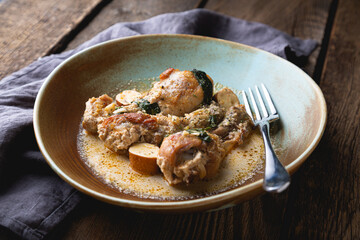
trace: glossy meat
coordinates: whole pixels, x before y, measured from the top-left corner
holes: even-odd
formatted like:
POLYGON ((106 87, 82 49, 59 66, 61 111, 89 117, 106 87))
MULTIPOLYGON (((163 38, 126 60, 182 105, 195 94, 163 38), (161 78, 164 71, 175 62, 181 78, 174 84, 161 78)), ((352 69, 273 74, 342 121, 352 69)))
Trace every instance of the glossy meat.
POLYGON ((216 102, 212 102, 209 106, 205 106, 185 115, 183 119, 183 125, 190 129, 197 128, 205 128, 209 127, 213 124, 216 123, 221 122, 224 117, 225 113, 225 110, 219 106, 216 102))
POLYGON ((113 99, 107 95, 105 94, 97 98, 90 98, 86 103, 86 108, 83 116, 83 120, 82 124, 84 129, 93 134, 97 134, 98 124, 102 123, 104 119, 108 117, 115 109, 115 105, 113 103, 113 99))
POLYGON ((91 98, 86 104, 83 125, 85 129, 92 133, 98 133, 99 138, 103 141, 106 147, 115 152, 122 154, 126 154, 129 147, 133 144, 139 142, 151 143, 160 146, 157 162, 165 178, 170 185, 184 183, 188 184, 195 180, 211 178, 216 175, 220 167, 222 161, 229 152, 238 145, 242 144, 251 131, 252 123, 243 106, 239 104, 237 97, 230 89, 226 88, 220 91, 212 98, 212 90, 208 91, 209 87, 213 87, 211 78, 203 72, 197 70, 189 71, 181 71, 169 68, 160 75, 160 81, 155 83, 148 93, 140 93, 133 90, 126 90, 118 94, 116 102, 107 95, 103 95, 98 98, 91 98), (194 73, 203 85, 202 81, 206 79, 208 85, 204 88, 210 98, 204 106, 204 90, 194 75, 194 73))
POLYGON ((198 179, 210 178, 216 175, 221 164, 224 154, 224 150, 221 148, 219 138, 215 135, 211 135, 211 141, 209 142, 204 141, 196 135, 188 133, 187 131, 177 133, 165 138, 160 148, 159 154, 157 162, 165 178, 170 185, 174 185, 183 182, 187 184, 198 179))
POLYGON ((233 106, 228 109, 222 122, 218 125, 216 129, 212 130, 211 133, 218 135, 221 139, 223 146, 227 153, 237 146, 243 143, 245 139, 250 133, 252 129, 253 125, 251 120, 246 111, 243 105, 236 105, 238 106, 233 106))
POLYGON ((106 147, 107 147, 113 151, 120 153, 124 153, 133 143, 140 142, 145 142, 160 145, 163 139, 166 135, 180 131, 182 127, 180 119, 174 116, 170 117, 159 115, 154 116, 140 112, 134 113, 126 113, 112 116, 104 120, 98 127, 99 138, 104 141, 106 147))
POLYGON ((156 118, 144 113, 123 113, 125 114, 115 115, 110 117, 105 120, 98 126, 98 130, 99 138, 104 141, 105 146, 115 152, 124 153, 133 143, 138 142, 145 142, 157 144, 161 142, 163 137, 161 133, 158 133, 159 126, 158 126, 156 118))
POLYGON ((201 87, 191 71, 181 71, 170 68, 163 72, 160 76, 160 81, 155 83, 152 89, 148 93, 145 97, 150 103, 158 102, 158 103, 163 114, 165 115, 169 114, 178 116, 182 116, 186 113, 191 112, 196 109, 200 106, 203 100, 204 95, 202 87, 201 87))

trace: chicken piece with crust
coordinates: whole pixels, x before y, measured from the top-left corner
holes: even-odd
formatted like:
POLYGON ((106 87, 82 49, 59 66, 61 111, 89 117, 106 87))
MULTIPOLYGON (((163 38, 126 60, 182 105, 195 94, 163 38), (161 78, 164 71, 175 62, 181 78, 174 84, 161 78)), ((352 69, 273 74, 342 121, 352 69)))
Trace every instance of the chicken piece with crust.
MULTIPOLYGON (((144 98, 151 103, 157 102, 160 108, 162 113, 165 115, 172 114, 170 115, 182 116, 186 113, 192 112, 193 111, 200 107, 203 102, 205 96, 203 88, 199 83, 199 82, 192 71, 180 71, 176 69, 169 68, 160 75, 160 81, 155 83, 153 87, 144 98)), ((212 80, 211 82, 211 89, 212 87, 212 80)), ((212 95, 212 91, 210 94, 212 95)))
POLYGON ((184 127, 189 128, 187 129, 200 128, 205 128, 209 127, 212 128, 214 124, 221 122, 224 117, 225 113, 225 110, 219 106, 216 102, 212 101, 210 105, 205 106, 185 115, 185 116, 182 120, 184 127))
POLYGON ((159 126, 156 119, 150 115, 139 112, 137 113, 126 113, 118 115, 114 115, 106 119, 98 126, 98 130, 99 138, 104 141, 105 146, 111 150, 118 153, 124 153, 133 143, 138 142, 146 142, 156 144, 160 144, 163 138, 162 134, 158 132, 159 126))
POLYGON ((244 105, 235 105, 237 106, 232 106, 226 111, 225 117, 222 121, 217 127, 217 128, 211 131, 212 134, 218 135, 221 139, 223 146, 227 153, 231 151, 235 147, 243 143, 245 139, 250 133, 252 129, 253 125, 251 120, 246 111, 244 105))
POLYGON ((199 136, 190 133, 186 131, 182 131, 169 136, 170 137, 165 138, 160 148, 157 163, 163 173, 165 178, 170 185, 175 185, 183 182, 187 184, 198 179, 210 178, 216 175, 221 164, 224 155, 224 151, 221 147, 219 138, 215 135, 209 134, 206 140, 199 138, 199 136))
POLYGON ((83 120, 82 125, 84 129, 93 134, 96 134, 98 129, 98 125, 102 123, 104 119, 108 117, 115 109, 115 103, 113 103, 113 99, 107 95, 105 94, 97 98, 93 97, 89 99, 86 103, 86 108, 83 116, 83 120))
MULTIPOLYGON (((226 112, 225 116, 215 129, 209 132, 200 129, 191 129, 173 134, 163 140, 161 145, 157 162, 165 178, 170 185, 175 185, 183 182, 187 184, 197 179, 211 178, 216 175, 220 166, 222 161, 229 152, 238 145, 243 143, 245 139, 250 133, 252 126, 250 118, 241 104, 236 106, 231 106, 226 112)), ((191 117, 192 122, 197 122, 198 126, 206 125, 206 120, 209 115, 204 111, 191 117), (199 121, 194 120, 199 117, 199 121)))
POLYGON ((126 151, 133 143, 140 142, 152 143, 159 146, 165 136, 181 130, 182 126, 179 118, 174 116, 170 117, 159 115, 150 115, 140 111, 135 113, 126 113, 112 116, 104 120, 98 127, 99 138, 104 141, 106 147, 115 152, 122 153, 126 153, 126 151))

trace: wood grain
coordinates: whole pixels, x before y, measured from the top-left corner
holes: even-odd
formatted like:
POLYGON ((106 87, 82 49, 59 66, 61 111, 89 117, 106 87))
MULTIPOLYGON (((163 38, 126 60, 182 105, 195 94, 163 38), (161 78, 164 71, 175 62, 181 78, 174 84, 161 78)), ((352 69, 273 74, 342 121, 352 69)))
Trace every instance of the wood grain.
POLYGON ((87 199, 58 227, 46 238, 49 239, 109 239, 176 239, 180 240, 187 239, 278 239, 282 225, 275 224, 282 218, 282 213, 286 206, 280 203, 286 200, 283 195, 276 199, 271 195, 265 195, 259 198, 264 198, 265 206, 262 201, 254 200, 247 202, 235 207, 214 212, 172 215, 153 214, 145 213, 139 213, 121 208, 108 205, 92 199, 87 199))
MULTIPOLYGON (((81 216, 80 222, 76 221, 69 225, 65 235, 60 239, 70 239, 74 236, 81 236, 82 239, 90 238, 99 239, 126 238, 147 239, 149 235, 157 239, 248 239, 276 239, 280 237, 286 229, 284 228, 288 201, 288 196, 286 193, 281 195, 266 195, 262 196, 233 208, 211 213, 200 213, 180 215, 160 215, 128 213, 122 209, 115 209, 110 206, 106 206, 101 203, 96 203, 95 208, 100 210, 90 211, 80 211, 76 215, 81 216), (98 222, 102 228, 106 226, 114 230, 103 229, 100 236, 96 235, 97 228, 92 227, 92 222, 98 222), (138 230, 135 226, 141 226, 138 230), (89 232, 84 235, 83 232, 89 232)), ((291 34, 295 32, 300 37, 309 37, 313 38, 317 34, 316 38, 320 41, 324 32, 329 4, 318 8, 324 13, 323 18, 314 24, 303 25, 299 28, 300 23, 294 24, 295 18, 291 21, 283 21, 297 10, 300 4, 287 8, 287 15, 283 19, 277 20, 278 13, 268 10, 268 8, 258 8, 259 3, 253 5, 241 4, 237 4, 234 0, 231 4, 224 7, 220 7, 214 10, 238 17, 244 18, 248 15, 248 20, 264 22, 282 30, 287 31, 291 34), (313 35, 310 34, 314 25, 317 29, 313 30, 313 35), (247 5, 247 9, 244 9, 244 5, 247 5)), ((277 9, 286 8, 286 3, 284 1, 277 9)), ((88 26, 95 26, 100 23, 92 23, 88 26)), ((136 14, 130 18, 138 20, 136 14)), ((204 6, 211 8, 211 0, 208 5, 204 6)), ((311 14, 318 14, 314 10, 311 14)), ((303 11, 306 12, 306 7, 303 7, 303 11)), ((312 68, 316 65, 313 62, 312 68)))
MULTIPOLYGON (((236 17, 267 24, 301 38, 312 38, 328 46, 320 46, 311 56, 305 70, 312 76, 322 48, 324 57, 320 60, 318 77, 328 105, 328 124, 322 140, 316 150, 292 178, 292 185, 285 193, 278 195, 266 194, 232 208, 210 213, 200 213, 177 215, 143 214, 112 206, 88 198, 45 239, 360 239, 360 141, 359 137, 360 115, 360 54, 359 1, 347 0, 299 0, 289 1, 283 0, 255 1, 235 0, 208 0, 207 4, 197 1, 188 1, 181 4, 174 0, 124 1, 110 2, 81 32, 67 47, 71 49, 116 22, 142 20, 160 13, 186 10, 200 5, 206 8, 236 17), (327 23, 333 20, 328 18, 331 5, 334 9, 335 17, 333 24, 328 24, 329 35, 323 39, 327 23)), ((5 75, 48 53, 72 29, 77 27, 81 21, 99 1, 57 1, 55 6, 55 1, 44 1, 6 0, 0 3, 0 77, 5 75), (19 5, 23 10, 20 15, 18 9, 19 5), (60 25, 61 31, 53 30, 60 25), (20 20, 22 14, 26 20, 20 20)), ((20 239, 9 231, 0 227, 0 239, 20 239)))
POLYGON ((328 105, 328 120, 327 127, 320 145, 303 167, 295 186, 299 191, 291 191, 293 204, 289 210, 286 220, 290 222, 288 228, 283 234, 289 239, 360 239, 360 233, 360 133, 360 49, 360 30, 359 26, 360 18, 359 13, 360 5, 359 1, 344 0, 339 2, 331 33, 320 84, 328 105))
MULTIPOLYGON (((115 238, 134 239, 146 239, 150 236, 155 239, 266 239, 277 239, 287 234, 288 218, 288 212, 291 207, 288 191, 280 195, 273 195, 267 194, 229 209, 208 213, 199 213, 179 215, 168 215, 140 214, 109 206, 95 201, 84 203, 89 205, 87 210, 83 209, 75 213, 78 218, 71 222, 63 221, 68 225, 57 228, 51 236, 59 236, 59 232, 66 231, 59 239, 70 239, 75 236, 81 239, 111 239, 115 238), (94 222, 99 223, 97 227, 92 226, 94 222), (103 234, 98 234, 99 230, 103 234)), ((280 3, 275 9, 285 8, 286 14, 282 19, 277 19, 279 13, 275 11, 270 11, 268 7, 273 6, 275 1, 271 1, 267 7, 259 7, 260 2, 256 4, 239 4, 235 1, 213 8, 214 1, 210 1, 205 7, 213 10, 254 21, 258 21, 266 23, 294 35, 305 38, 314 38, 321 42, 325 27, 330 1, 320 3, 316 10, 312 9, 309 13, 308 9, 315 5, 311 0, 302 4, 298 1, 295 5, 287 6, 287 2, 280 3), (302 14, 307 13, 301 18, 310 19, 316 19, 316 21, 300 21, 291 15, 297 12, 298 7, 302 14), (286 18, 291 17, 291 22, 286 18)), ((107 15, 111 15, 115 5, 121 3, 111 3, 103 10, 105 14, 98 18, 103 21, 98 23, 96 17, 88 27, 94 29, 86 29, 68 46, 71 48, 82 42, 85 37, 97 33, 96 29, 101 29, 113 23, 111 18, 107 24, 107 15)), ((142 20, 137 14, 129 14, 129 20, 142 20)), ((315 66, 315 60, 311 65, 311 73, 315 66)), ((127 15, 123 16, 126 20, 127 15)))
POLYGON ((0 74, 0 79, 13 72, 29 64, 38 58, 51 53, 54 48, 98 5, 103 1, 101 0, 64 0, 60 1, 52 0, 35 0, 31 1, 25 0, 7 0, 0 3, 0 74))
MULTIPOLYGON (((320 45, 322 41, 330 7, 331 0, 295 0, 291 1, 285 0, 272 1, 256 0, 251 1, 241 0, 209 0, 205 7, 205 8, 250 21, 254 21, 263 23, 272 26, 293 36, 305 39, 310 38, 316 40, 320 45)), ((307 73, 312 75, 314 71, 319 52, 321 46, 319 46, 309 58, 308 63, 305 64, 304 68, 307 73)))
MULTIPOLYGON (((210 0, 205 7, 225 14, 251 21, 255 21, 264 23, 286 32, 291 35, 302 38, 312 38, 322 43, 331 3, 331 1, 237 1, 210 0)), ((290 227, 289 223, 293 221, 292 215, 294 210, 292 206, 293 202, 298 198, 298 189, 303 187, 297 181, 303 180, 301 174, 303 167, 293 176, 291 188, 280 195, 272 195, 268 194, 238 206, 236 212, 239 216, 239 221, 233 223, 233 228, 238 230, 233 239, 293 239, 287 236, 296 237, 296 229, 290 227)), ((321 47, 321 44, 310 57, 309 61, 304 69, 308 74, 313 75, 321 47)), ((299 205, 309 203, 305 201, 299 203, 299 205)), ((308 196, 305 191, 304 196, 308 196)), ((307 227, 307 224, 302 225, 307 227)))
POLYGON ((90 22, 88 26, 79 34, 76 37, 68 46, 67 49, 72 49, 87 40, 91 38, 101 31, 104 30, 114 24, 120 22, 128 22, 139 21, 147 19, 156 15, 171 12, 178 12, 192 9, 202 5, 203 0, 189 0, 181 1, 181 5, 178 0, 149 0, 145 1, 141 0, 134 0, 130 1, 122 0, 116 0, 118 1, 113 1, 100 12, 94 20, 90 22))

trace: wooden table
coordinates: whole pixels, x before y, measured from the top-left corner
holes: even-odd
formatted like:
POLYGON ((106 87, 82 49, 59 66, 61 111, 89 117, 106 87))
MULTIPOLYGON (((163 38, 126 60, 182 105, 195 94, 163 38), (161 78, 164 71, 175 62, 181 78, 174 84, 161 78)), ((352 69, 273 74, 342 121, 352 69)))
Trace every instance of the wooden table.
MULTIPOLYGON (((47 238, 52 239, 360 239, 360 76, 360 0, 354 0, 213 0, 149 0, 145 1, 107 0, 0 0, 0 78, 5 76, 27 65, 39 57, 73 48, 92 37, 97 33, 118 22, 143 20, 162 13, 183 11, 199 7, 209 9, 243 19, 265 23, 297 37, 315 39, 321 44, 310 57, 304 69, 318 83, 324 94, 328 105, 328 121, 325 133, 318 147, 293 177, 291 187, 282 194, 265 194, 235 207, 215 212, 177 215, 143 214, 108 205, 89 198, 59 225, 47 238)), ((0 228, 0 239, 19 239, 14 234, 4 228, 0 228)))

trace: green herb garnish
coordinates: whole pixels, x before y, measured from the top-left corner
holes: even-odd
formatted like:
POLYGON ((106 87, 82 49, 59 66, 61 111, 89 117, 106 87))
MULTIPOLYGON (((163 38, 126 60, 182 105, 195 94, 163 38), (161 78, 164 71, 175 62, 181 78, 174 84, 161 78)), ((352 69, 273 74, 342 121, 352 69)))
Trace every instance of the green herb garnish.
POLYGON ((209 120, 209 127, 211 128, 215 128, 217 125, 217 119, 216 115, 210 115, 209 120))
POLYGON ((210 142, 212 141, 211 137, 206 133, 208 132, 203 131, 205 132, 201 132, 198 137, 204 141, 209 143, 210 142))
POLYGON ((192 72, 200 85, 202 87, 204 94, 203 104, 208 105, 209 105, 212 99, 213 95, 213 85, 211 81, 207 76, 205 72, 195 69, 193 69, 192 72))
POLYGON ((147 100, 145 99, 141 99, 135 102, 139 107, 140 108, 145 111, 145 112, 149 114, 154 115, 161 112, 159 111, 161 111, 159 106, 158 103, 151 103, 147 100))
POLYGON ((204 129, 189 129, 185 131, 189 132, 191 134, 197 135, 200 139, 204 141, 209 143, 210 142, 212 141, 211 137, 208 134, 204 129))

